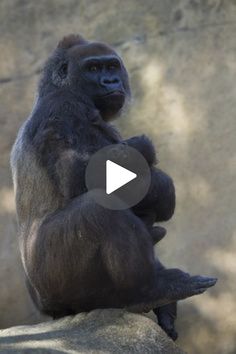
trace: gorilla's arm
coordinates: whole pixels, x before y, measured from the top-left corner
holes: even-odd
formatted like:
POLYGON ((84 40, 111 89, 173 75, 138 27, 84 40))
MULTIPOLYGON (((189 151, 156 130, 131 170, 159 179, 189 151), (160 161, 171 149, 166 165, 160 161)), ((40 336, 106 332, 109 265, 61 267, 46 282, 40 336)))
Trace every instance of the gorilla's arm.
POLYGON ((80 154, 75 150, 78 143, 77 138, 72 125, 68 122, 56 117, 55 119, 44 122, 40 124, 34 137, 32 143, 39 157, 39 161, 48 174, 54 184, 59 190, 60 194, 67 200, 86 192, 85 179, 85 171, 87 162, 84 158, 83 154, 80 154))
MULTIPOLYGON (((86 192, 85 177, 85 170, 89 159, 83 154, 78 153, 78 138, 71 122, 58 117, 53 118, 55 119, 45 120, 40 124, 33 139, 33 144, 40 158, 39 160, 50 176, 62 195, 67 199, 72 198, 86 192)), ((172 179, 165 173, 159 169, 151 167, 151 183, 149 190, 145 198, 132 209, 145 223, 151 226, 154 222, 168 220, 173 214, 175 207, 175 191, 172 179)), ((150 166, 156 161, 155 149, 150 139, 144 135, 127 139, 124 143, 138 150, 145 158, 150 166)))

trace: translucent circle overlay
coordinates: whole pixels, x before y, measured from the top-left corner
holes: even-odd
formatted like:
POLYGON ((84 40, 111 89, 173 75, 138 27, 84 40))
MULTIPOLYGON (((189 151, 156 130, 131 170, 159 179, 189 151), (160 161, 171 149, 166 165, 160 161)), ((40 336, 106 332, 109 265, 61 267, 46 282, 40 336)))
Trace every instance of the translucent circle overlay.
MULTIPOLYGON (((86 169, 85 178, 87 188, 94 201, 106 208, 114 210, 118 210, 127 209, 135 205, 141 201, 147 193, 150 186, 151 178, 150 169, 143 155, 135 149, 124 144, 117 144, 104 147, 94 154, 90 159, 86 169), (119 188, 110 194, 106 194, 106 162, 109 160, 136 174, 136 178, 119 188)), ((119 179, 119 176, 114 177, 119 179)))

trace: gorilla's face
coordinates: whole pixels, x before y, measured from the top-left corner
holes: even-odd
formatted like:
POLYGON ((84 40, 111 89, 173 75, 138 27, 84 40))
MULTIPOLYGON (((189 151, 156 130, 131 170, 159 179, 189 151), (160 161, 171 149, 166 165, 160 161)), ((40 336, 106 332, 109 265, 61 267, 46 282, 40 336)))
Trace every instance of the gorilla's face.
POLYGON ((60 88, 63 82, 66 87, 71 89, 76 94, 78 94, 92 102, 99 111, 103 119, 107 121, 115 117, 121 110, 125 102, 126 98, 130 96, 130 91, 128 77, 127 73, 122 61, 113 49, 102 43, 85 42, 81 44, 75 45, 67 50, 66 59, 59 68, 59 72, 61 76, 65 75, 63 81, 60 81, 60 88))
POLYGON ((104 55, 87 57, 81 61, 81 73, 82 83, 85 89, 84 91, 93 101, 104 119, 108 119, 113 117, 120 111, 124 104, 126 95, 127 94, 124 79, 123 65, 121 61, 115 54, 111 55, 104 55))

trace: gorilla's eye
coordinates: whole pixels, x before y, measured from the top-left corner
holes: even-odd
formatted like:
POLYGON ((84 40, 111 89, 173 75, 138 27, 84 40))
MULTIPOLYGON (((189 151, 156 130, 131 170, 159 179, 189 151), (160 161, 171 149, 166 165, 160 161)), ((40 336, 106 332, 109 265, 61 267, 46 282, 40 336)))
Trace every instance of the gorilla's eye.
POLYGON ((120 63, 118 61, 114 61, 108 64, 108 70, 112 71, 116 70, 120 68, 120 63))
POLYGON ((116 66, 112 64, 108 66, 108 69, 111 70, 111 71, 116 69, 116 66))
POLYGON ((93 64, 89 66, 89 71, 92 72, 97 72, 98 70, 98 66, 94 64, 93 64))

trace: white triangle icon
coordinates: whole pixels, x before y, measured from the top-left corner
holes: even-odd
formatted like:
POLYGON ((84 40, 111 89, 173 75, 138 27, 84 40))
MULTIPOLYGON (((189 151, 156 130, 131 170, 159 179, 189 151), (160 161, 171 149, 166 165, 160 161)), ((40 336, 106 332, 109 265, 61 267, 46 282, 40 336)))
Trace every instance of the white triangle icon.
POLYGON ((106 164, 106 194, 110 194, 116 190, 123 186, 137 177, 137 175, 129 170, 107 159, 106 164))

